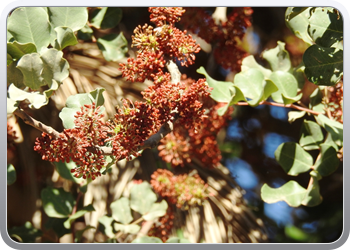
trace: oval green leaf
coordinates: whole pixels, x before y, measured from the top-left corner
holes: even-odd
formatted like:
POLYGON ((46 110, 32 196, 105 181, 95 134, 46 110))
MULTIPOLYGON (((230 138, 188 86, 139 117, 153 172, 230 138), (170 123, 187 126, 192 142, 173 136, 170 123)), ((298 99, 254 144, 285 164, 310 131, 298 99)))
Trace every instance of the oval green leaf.
POLYGON ((87 7, 48 7, 48 15, 51 23, 53 27, 54 28, 62 26, 64 27, 68 27, 74 31, 72 32, 74 32, 84 27, 84 25, 87 23, 88 17, 87 7))
POLYGON ((35 45, 32 43, 20 43, 16 41, 12 42, 8 42, 7 45, 7 52, 10 56, 11 54, 12 59, 18 60, 23 56, 26 54, 34 53, 37 52, 36 49, 35 45))
POLYGON ((156 194, 152 191, 150 184, 146 182, 144 182, 140 184, 136 184, 131 188, 130 195, 130 206, 134 211, 138 212, 142 215, 147 214, 145 213, 149 212, 152 207, 152 205, 156 202, 157 198, 156 194))
POLYGON ((131 211, 129 203, 129 199, 125 198, 127 197, 123 197, 111 203, 110 207, 112 212, 112 215, 113 219, 123 224, 127 224, 131 222, 133 220, 133 216, 131 215, 131 211))
POLYGON ((122 15, 122 11, 120 8, 116 7, 104 7, 100 9, 95 9, 92 14, 91 23, 92 26, 99 29, 106 29, 113 28, 121 21, 122 15))
POLYGON ((41 192, 41 197, 43 204, 43 208, 46 214, 50 217, 60 218, 64 218, 69 217, 72 211, 75 202, 74 198, 71 193, 64 191, 62 187, 57 189, 50 187, 46 187, 48 188, 44 188, 41 192))
POLYGON ((316 161, 315 166, 315 170, 322 176, 327 176, 334 172, 339 166, 339 162, 340 162, 339 158, 337 156, 337 152, 333 146, 328 144, 321 144, 320 146, 321 148, 321 152, 320 150, 321 157, 316 161))
POLYGON ((154 220, 160 217, 165 215, 168 207, 167 201, 163 200, 159 203, 154 203, 149 211, 150 212, 148 212, 142 216, 146 221, 149 221, 154 220))
POLYGON ((98 220, 100 224, 99 225, 100 230, 106 235, 110 238, 115 238, 116 235, 115 234, 113 230, 112 224, 114 220, 114 219, 110 217, 105 215, 106 216, 103 216, 98 220))
POLYGON ((16 180, 16 171, 13 165, 11 164, 7 164, 7 185, 9 185, 13 184, 16 180))
POLYGON ((323 199, 321 195, 320 194, 320 189, 317 177, 312 176, 309 178, 312 178, 312 184, 308 186, 306 193, 306 195, 302 202, 302 205, 306 206, 311 207, 319 205, 322 201, 323 199))
POLYGON ((48 17, 47 13, 44 8, 38 7, 22 7, 14 10, 12 14, 8 17, 8 24, 7 28, 15 40, 20 43, 30 43, 35 44, 38 52, 45 48, 49 45, 50 41, 50 36, 51 28, 48 17))
POLYGON ((121 231, 125 233, 136 234, 140 231, 141 227, 139 225, 133 224, 127 225, 116 223, 114 223, 114 229, 117 231, 121 231))
POLYGON ((281 166, 286 173, 293 176, 296 176, 301 173, 308 171, 313 165, 313 160, 312 156, 308 153, 298 144, 294 142, 287 142, 282 144, 275 150, 275 157, 277 161, 281 166))
POLYGON ((74 45, 78 43, 77 39, 72 29, 68 27, 57 27, 55 28, 57 39, 56 38, 55 43, 54 47, 58 50, 63 50, 65 47, 74 45))
POLYGON ((288 51, 286 50, 285 49, 285 43, 281 42, 282 41, 277 41, 277 45, 275 48, 265 51, 262 55, 264 59, 268 61, 273 72, 274 71, 281 71, 288 72, 291 67, 291 63, 288 51))
POLYGON ((327 48, 321 47, 317 45, 313 45, 305 51, 303 57, 303 61, 305 65, 305 73, 309 81, 313 82, 314 84, 319 85, 332 86, 339 82, 339 81, 343 75, 343 51, 335 48, 327 48))
POLYGON ((298 87, 298 82, 297 80, 291 73, 282 71, 275 71, 277 72, 272 72, 269 79, 278 87, 278 91, 275 92, 271 94, 272 99, 276 102, 280 103, 284 103, 285 105, 293 103, 301 99, 302 95, 302 94, 297 95, 298 87))
POLYGON ((23 76, 23 83, 30 88, 34 90, 38 90, 40 87, 46 85, 44 84, 48 84, 43 81, 44 79, 42 73, 44 68, 44 64, 40 57, 41 56, 37 53, 30 53, 32 54, 27 54, 25 55, 18 61, 17 68, 22 72, 23 76))
POLYGON ((308 29, 310 14, 311 7, 288 7, 285 14, 285 18, 287 26, 294 32, 294 34, 305 42, 310 45, 314 43, 308 33, 308 29))

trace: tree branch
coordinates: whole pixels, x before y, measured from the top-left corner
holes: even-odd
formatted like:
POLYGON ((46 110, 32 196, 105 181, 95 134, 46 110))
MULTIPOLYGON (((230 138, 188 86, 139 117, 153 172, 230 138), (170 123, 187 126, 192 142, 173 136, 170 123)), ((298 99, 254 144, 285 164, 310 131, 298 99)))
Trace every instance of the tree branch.
MULTIPOLYGON (((322 112, 315 111, 310 109, 293 104, 287 104, 287 105, 279 103, 264 101, 263 101, 258 104, 260 105, 267 105, 280 107, 291 108, 298 110, 307 112, 311 114, 316 115, 322 114, 322 112)), ((250 105, 246 102, 239 102, 233 105, 242 106, 246 106, 250 105)))

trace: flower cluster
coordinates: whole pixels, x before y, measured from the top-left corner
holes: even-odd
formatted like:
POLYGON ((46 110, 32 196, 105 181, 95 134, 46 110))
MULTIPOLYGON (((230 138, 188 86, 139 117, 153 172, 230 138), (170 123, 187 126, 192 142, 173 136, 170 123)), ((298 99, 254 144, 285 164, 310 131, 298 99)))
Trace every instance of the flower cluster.
POLYGON ((191 36, 186 34, 186 31, 181 31, 174 26, 174 23, 180 20, 180 17, 184 12, 181 7, 150 7, 148 12, 151 12, 151 21, 157 24, 157 28, 147 25, 136 27, 132 39, 132 45, 138 48, 137 58, 129 58, 125 64, 120 64, 123 77, 132 82, 137 81, 143 82, 148 79, 153 81, 158 73, 162 72, 165 65, 165 57, 180 60, 181 64, 187 66, 193 64, 195 58, 194 54, 200 52, 200 47, 191 36))
POLYGON ((331 118, 341 123, 343 123, 343 81, 341 81, 334 86, 327 87, 327 94, 326 99, 327 97, 326 103, 328 111, 329 110, 331 118))
POLYGON ((77 167, 71 170, 75 177, 94 180, 97 177, 101 175, 100 170, 104 166, 105 162, 104 156, 99 151, 91 152, 90 148, 104 145, 104 141, 108 136, 108 125, 102 121, 103 115, 100 111, 100 108, 93 105, 85 105, 76 113, 74 122, 76 127, 70 129, 66 129, 56 138, 44 132, 42 133, 42 137, 36 139, 34 150, 41 154, 43 160, 47 160, 52 162, 56 162, 60 161, 64 162, 68 162, 72 161, 76 163, 77 167))
POLYGON ((168 208, 165 215, 159 218, 157 222, 155 222, 151 228, 148 233, 148 236, 158 237, 159 238, 164 242, 166 242, 171 234, 172 233, 172 229, 174 225, 174 219, 175 217, 174 212, 172 206, 168 206, 168 208))
POLYGON ((251 26, 251 22, 250 20, 252 13, 252 9, 249 7, 235 7, 227 17, 227 21, 216 24, 211 15, 202 8, 196 7, 188 7, 182 18, 181 23, 185 28, 201 37, 206 41, 214 46, 214 56, 216 60, 223 68, 232 70, 233 71, 240 71, 241 62, 244 57, 248 55, 244 50, 239 47, 239 41, 242 41, 244 35, 247 28, 251 26))
POLYGON ((131 155, 138 156, 140 155, 136 150, 151 134, 157 132, 161 126, 166 120, 161 119, 160 114, 158 109, 145 103, 139 102, 132 103, 131 101, 123 100, 123 107, 119 109, 113 120, 113 135, 105 141, 111 141, 113 150, 113 154, 118 159, 125 158, 130 159, 131 155))
POLYGON ((208 189, 207 191, 208 186, 200 177, 199 175, 195 173, 176 175, 169 171, 164 169, 159 169, 151 175, 151 179, 150 183, 154 190, 161 196, 167 199, 169 203, 176 204, 177 208, 188 209, 192 205, 201 205, 204 200, 208 198, 209 194, 208 189))

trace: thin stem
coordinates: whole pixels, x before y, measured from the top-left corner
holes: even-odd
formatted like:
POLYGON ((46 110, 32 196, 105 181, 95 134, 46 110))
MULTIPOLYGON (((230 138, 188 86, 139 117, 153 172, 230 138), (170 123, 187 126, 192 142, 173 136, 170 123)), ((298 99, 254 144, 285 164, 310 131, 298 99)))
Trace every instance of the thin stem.
MULTIPOLYGON (((260 105, 267 105, 280 107, 291 108, 298 110, 307 112, 311 114, 316 115, 322 114, 322 112, 315 111, 310 109, 293 104, 287 104, 287 105, 279 103, 264 101, 263 101, 258 104, 260 105)), ((234 105, 241 106, 247 106, 250 105, 246 102, 239 102, 234 105)))

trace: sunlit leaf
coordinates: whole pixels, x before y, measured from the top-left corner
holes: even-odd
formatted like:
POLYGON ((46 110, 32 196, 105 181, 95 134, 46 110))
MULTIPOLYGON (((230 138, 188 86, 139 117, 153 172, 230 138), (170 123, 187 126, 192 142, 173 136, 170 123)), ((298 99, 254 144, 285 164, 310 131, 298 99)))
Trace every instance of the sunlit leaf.
POLYGON ((296 79, 291 73, 282 71, 271 72, 273 73, 270 76, 271 81, 277 86, 278 90, 275 92, 271 94, 272 99, 277 102, 280 103, 284 103, 285 105, 293 103, 301 99, 302 95, 302 94, 297 95, 298 87, 298 83, 296 79))
POLYGON ((8 42, 7 45, 7 52, 10 56, 11 54, 12 59, 18 60, 23 56, 26 54, 37 52, 35 45, 32 43, 20 43, 16 41, 12 42, 8 42))
POLYGON ((138 212, 143 215, 150 211, 152 205, 156 202, 157 198, 156 194, 153 192, 151 188, 149 183, 145 182, 142 183, 133 185, 130 192, 130 206, 133 210, 138 212))
POLYGON ((308 28, 308 32, 311 38, 319 45, 325 47, 330 47, 335 43, 343 40, 343 22, 342 15, 335 13, 335 11, 330 11, 324 8, 316 8, 313 12, 309 20, 310 24, 308 28))
POLYGON ((303 117, 306 113, 305 111, 289 111, 288 114, 288 120, 290 123, 295 121, 295 120, 303 117))
POLYGON ((300 206, 306 194, 306 189, 300 186, 297 182, 293 181, 290 181, 278 188, 272 188, 270 187, 266 184, 263 185, 261 189, 261 196, 263 201, 267 203, 275 203, 280 201, 284 201, 289 205, 293 207, 295 207, 300 206))
POLYGON ((336 121, 330 119, 324 115, 317 115, 319 116, 315 116, 317 123, 324 127, 331 135, 332 139, 338 146, 342 146, 343 144, 343 124, 340 123, 336 121))
POLYGON ((321 195, 320 194, 320 189, 317 177, 312 176, 309 178, 312 178, 312 184, 308 186, 307 190, 306 195, 302 202, 302 205, 306 206, 311 207, 319 205, 322 201, 323 199, 321 195))
POLYGON ((97 44, 100 50, 101 50, 104 57, 107 61, 117 61, 123 59, 128 50, 127 41, 122 32, 118 33, 120 34, 112 34, 114 33, 109 34, 97 39, 97 44))
POLYGON ((125 197, 123 197, 111 203, 110 207, 112 212, 112 217, 117 221, 123 223, 121 224, 126 224, 130 223, 133 219, 133 215, 132 217, 131 212, 129 201, 129 199, 125 197))
POLYGON ((244 72, 250 69, 256 69, 258 70, 264 75, 265 79, 269 78, 270 74, 272 73, 271 70, 265 68, 256 62, 256 61, 253 55, 250 55, 246 57, 242 60, 241 72, 244 72))
POLYGON ((50 41, 51 26, 50 25, 47 12, 43 8, 37 7, 21 7, 14 10, 8 19, 8 23, 7 28, 15 40, 20 43, 30 43, 35 44, 38 52, 45 48, 49 45, 50 41))
POLYGON ((101 227, 101 231, 110 238, 115 238, 115 233, 113 231, 112 223, 114 220, 114 219, 108 216, 103 216, 98 220, 100 224, 99 227, 100 229, 101 227))
POLYGON ((168 207, 167 201, 163 200, 159 203, 154 203, 148 212, 142 216, 146 221, 155 220, 155 219, 165 215, 168 207))
POLYGON ((269 63, 272 70, 273 71, 282 71, 286 72, 290 70, 291 66, 291 63, 288 51, 286 50, 285 49, 285 43, 278 41, 276 47, 272 49, 266 51, 262 53, 263 58, 267 60, 269 63))
POLYGON ((297 37, 301 38, 305 42, 310 45, 314 43, 313 42, 307 31, 309 23, 309 19, 311 14, 310 11, 313 8, 309 7, 288 7, 285 14, 285 18, 287 26, 292 30, 297 37))
POLYGON ((48 7, 48 15, 51 23, 53 27, 54 28, 62 26, 63 27, 68 27, 74 31, 76 31, 82 28, 87 23, 88 17, 88 12, 86 7, 48 7))
POLYGON ((68 27, 57 27, 53 30, 55 30, 57 38, 55 41, 55 43, 54 47, 58 50, 63 50, 65 47, 74 45, 78 43, 77 39, 72 29, 68 27))
POLYGON ((114 223, 114 229, 117 231, 121 231, 125 233, 136 234, 140 231, 141 227, 139 225, 133 224, 127 225, 116 223, 114 223))

